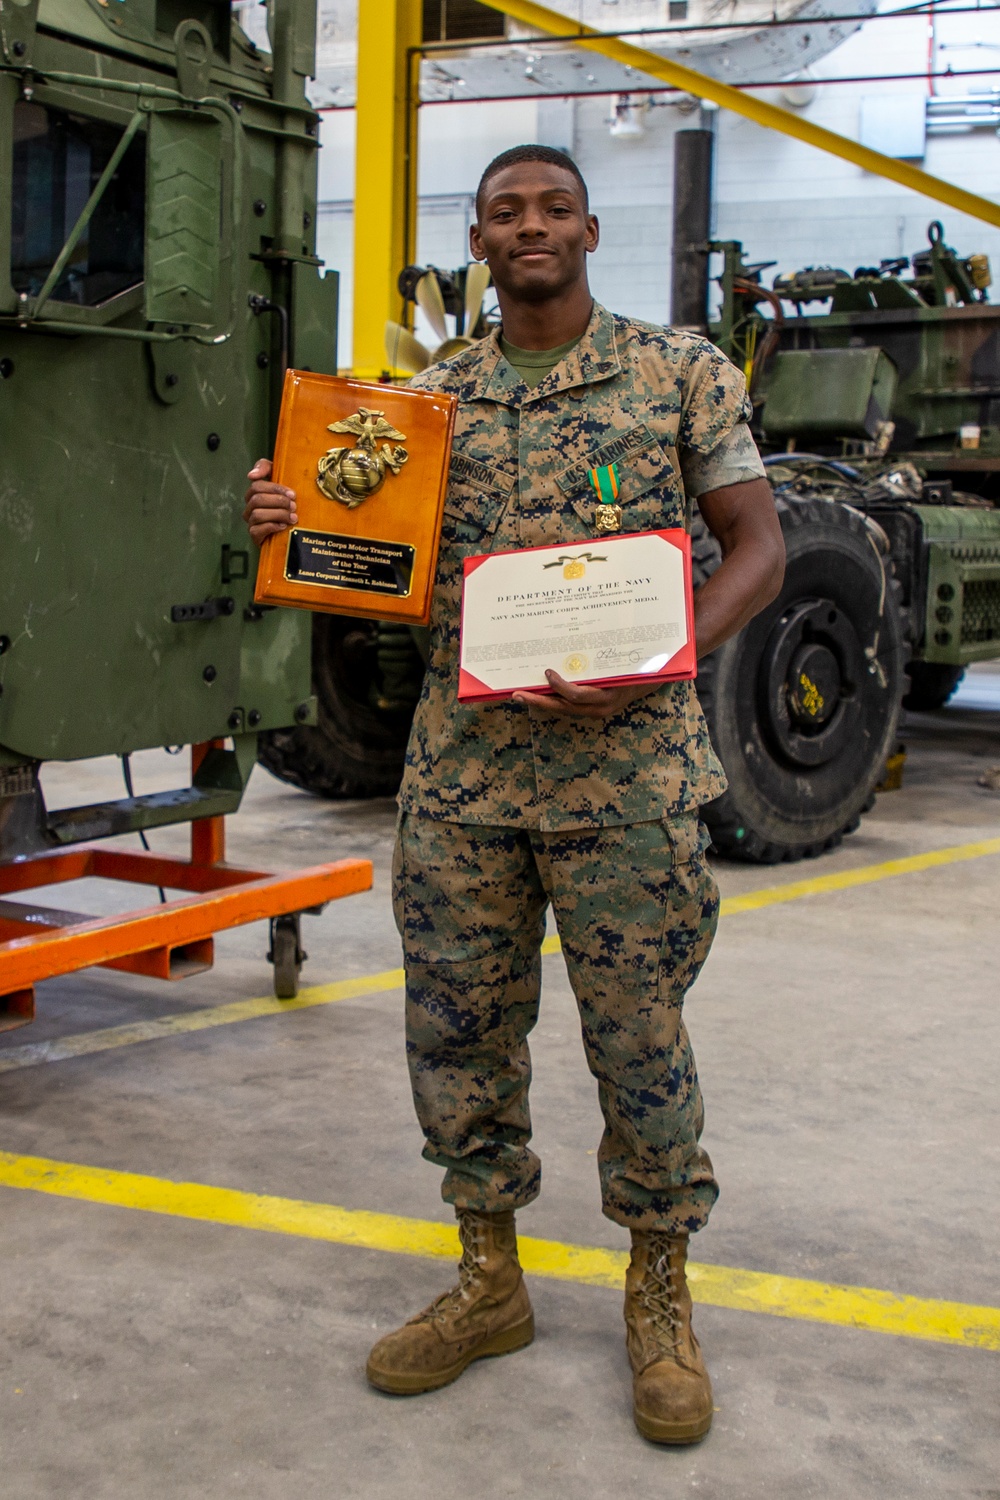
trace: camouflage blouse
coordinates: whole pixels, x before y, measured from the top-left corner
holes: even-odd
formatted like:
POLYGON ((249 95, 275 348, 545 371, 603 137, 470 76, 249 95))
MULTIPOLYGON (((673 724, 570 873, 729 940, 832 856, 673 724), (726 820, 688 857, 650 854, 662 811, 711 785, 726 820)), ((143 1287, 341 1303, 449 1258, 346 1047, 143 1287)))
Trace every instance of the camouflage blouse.
MULTIPOLYGON (((596 304, 587 331, 577 347, 530 391, 500 353, 498 333, 416 377, 413 387, 454 393, 459 401, 432 614, 429 665, 407 752, 399 805, 406 809, 449 821, 556 831, 652 820, 694 809, 725 791, 725 777, 711 746, 693 682, 669 683, 606 720, 553 718, 512 702, 469 706, 457 702, 462 561, 467 555, 594 538, 594 497, 587 470, 617 462, 624 533, 690 525, 690 506, 681 477, 679 454, 707 455, 752 414, 742 374, 706 339, 616 316, 596 304)), ((746 479, 763 472, 755 450, 747 455, 746 479)))

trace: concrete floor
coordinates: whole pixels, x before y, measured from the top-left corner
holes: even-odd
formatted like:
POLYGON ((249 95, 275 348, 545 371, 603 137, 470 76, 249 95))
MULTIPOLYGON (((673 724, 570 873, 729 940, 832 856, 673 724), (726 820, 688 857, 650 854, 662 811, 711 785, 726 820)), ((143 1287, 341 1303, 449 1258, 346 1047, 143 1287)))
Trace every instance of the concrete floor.
MULTIPOLYGON (((539 1338, 527 1352, 474 1367, 451 1389, 407 1402, 374 1395, 362 1378, 367 1346, 447 1284, 443 1263, 112 1208, 0 1188, 0 1492, 5 1500, 298 1500, 520 1496, 698 1495, 717 1500, 909 1500, 918 1495, 1000 1500, 1000 1353, 702 1306, 695 1317, 715 1383, 717 1415, 709 1440, 692 1450, 649 1447, 632 1428, 618 1291, 533 1280, 539 1338)), ((971 1303, 999 1303, 996 1244, 1000 1243, 997 958, 997 856, 728 917, 687 1010, 708 1105, 707 1140, 724 1192, 693 1253, 700 1260, 971 1303)), ((445 1221, 436 1171, 421 1161, 401 1046, 401 995, 390 992, 0 1075, 0 1150, 445 1221)), ((719 866, 724 895, 1000 834, 1000 794, 977 786, 977 776, 1000 759, 1000 680, 995 667, 972 674, 958 706, 906 723, 906 787, 883 797, 842 849, 811 864, 769 870, 719 866)), ((231 858, 303 864, 354 853, 375 859, 376 887, 307 922, 305 983, 372 973, 400 962, 387 894, 393 806, 319 803, 258 773, 230 835, 231 858)), ((594 1155, 601 1124, 561 960, 546 959, 543 1017, 534 1038, 536 1142, 545 1168, 543 1198, 521 1217, 525 1233, 620 1249, 625 1236, 600 1216, 594 1155)), ((0 1053, 28 1042, 269 993, 261 927, 222 936, 215 971, 173 987, 98 970, 41 985, 36 1025, 0 1038, 0 1053)), ((118 794, 115 762, 46 768, 52 805, 118 794)), ((138 790, 183 779, 182 767, 155 753, 135 757, 138 790)), ((61 887, 52 904, 100 911, 107 892, 61 887)), ((183 847, 182 831, 154 833, 155 848, 183 847)))

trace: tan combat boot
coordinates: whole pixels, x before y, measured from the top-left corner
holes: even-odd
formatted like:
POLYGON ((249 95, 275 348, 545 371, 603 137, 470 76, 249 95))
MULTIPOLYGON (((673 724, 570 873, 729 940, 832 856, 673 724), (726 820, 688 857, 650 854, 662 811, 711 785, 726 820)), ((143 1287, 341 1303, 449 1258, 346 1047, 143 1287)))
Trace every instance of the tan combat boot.
POLYGON ((632 1256, 627 1273, 624 1310, 627 1327, 627 1348, 634 1375, 634 1419, 639 1432, 652 1442, 683 1445, 697 1441, 709 1431, 713 1412, 712 1388, 691 1323, 692 1302, 685 1275, 688 1235, 670 1235, 662 1231, 632 1231, 632 1256))
POLYGON ((518 1258, 514 1212, 487 1214, 461 1210, 458 1215, 462 1249, 458 1284, 398 1330, 382 1338, 372 1349, 367 1366, 368 1381, 379 1390, 403 1396, 437 1389, 455 1380, 473 1360, 512 1352, 529 1344, 534 1338, 533 1315, 518 1258))

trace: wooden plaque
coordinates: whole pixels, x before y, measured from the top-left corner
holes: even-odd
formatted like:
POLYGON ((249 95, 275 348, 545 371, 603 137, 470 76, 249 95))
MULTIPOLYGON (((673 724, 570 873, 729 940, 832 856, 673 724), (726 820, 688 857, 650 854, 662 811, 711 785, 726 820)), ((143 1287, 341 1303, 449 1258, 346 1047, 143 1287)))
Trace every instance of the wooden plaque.
POLYGON ((295 491, 298 520, 294 529, 268 538, 261 547, 254 601, 371 618, 426 623, 429 618, 456 405, 452 396, 289 369, 285 378, 273 463, 273 480, 295 491))

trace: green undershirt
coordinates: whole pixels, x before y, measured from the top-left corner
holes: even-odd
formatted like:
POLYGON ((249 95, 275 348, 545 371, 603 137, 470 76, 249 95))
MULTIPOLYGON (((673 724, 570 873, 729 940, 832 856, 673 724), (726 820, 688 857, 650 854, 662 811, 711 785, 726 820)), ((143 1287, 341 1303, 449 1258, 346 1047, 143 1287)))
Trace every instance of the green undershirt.
POLYGON ((567 355, 579 344, 582 335, 553 349, 543 350, 529 350, 520 348, 511 344, 501 335, 500 344, 502 354, 529 388, 536 386, 567 355))

